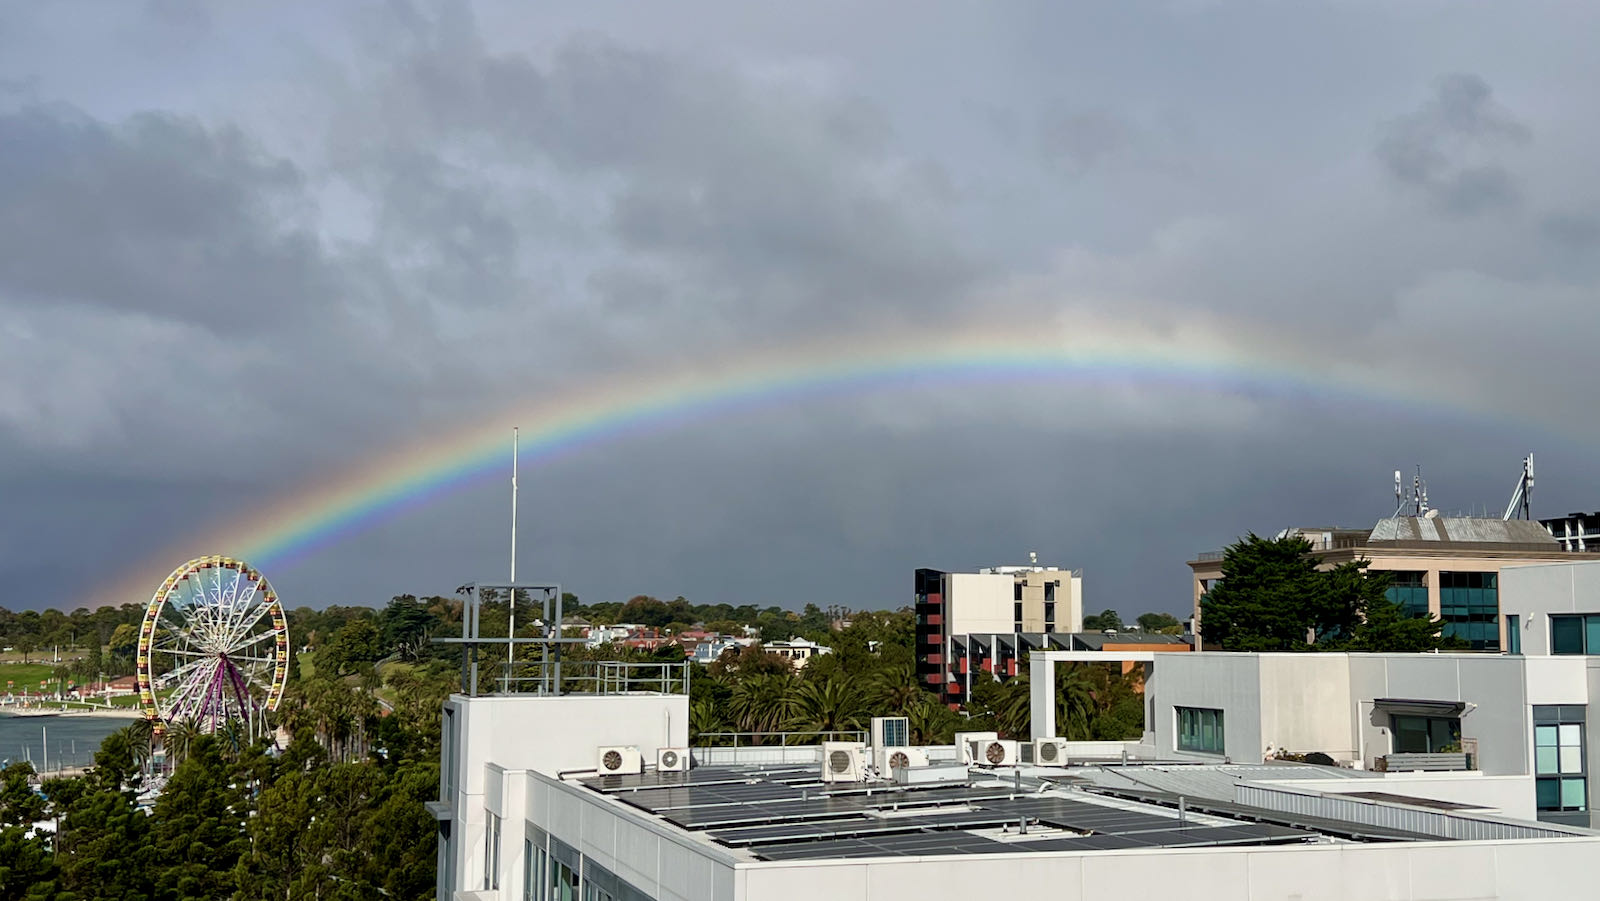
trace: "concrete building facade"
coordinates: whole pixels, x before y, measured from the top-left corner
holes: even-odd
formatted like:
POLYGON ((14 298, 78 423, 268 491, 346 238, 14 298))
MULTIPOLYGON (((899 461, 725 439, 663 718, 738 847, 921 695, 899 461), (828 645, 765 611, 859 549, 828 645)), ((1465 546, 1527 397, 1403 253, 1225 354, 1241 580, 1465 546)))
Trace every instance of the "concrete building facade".
MULTIPOLYGON (((973 573, 956 573, 920 568, 914 574, 918 678, 925 687, 938 693, 947 704, 966 700, 969 681, 960 669, 962 657, 967 658, 969 671, 974 666, 966 636, 1063 635, 1081 631, 1083 618, 1082 573, 1046 566, 998 566, 973 573)), ((1030 644, 1020 637, 1004 644, 1009 654, 993 642, 990 668, 1000 665, 1004 675, 1014 674, 1019 656, 1025 656, 1030 644)), ((1048 637, 1032 647, 1050 647, 1048 637)))
MULTIPOLYGON (((1471 801, 1514 817, 1588 826, 1593 818, 1590 775, 1600 763, 1600 725, 1590 713, 1592 698, 1600 698, 1600 658, 1462 654, 1258 654, 1212 652, 1152 658, 1146 685, 1146 742, 1157 759, 1261 763, 1281 756, 1327 755, 1335 765, 1366 771, 1423 771, 1429 797, 1471 801)), ((1049 688, 1053 666, 1085 655, 1041 653, 1032 657, 1035 735, 1053 729, 1054 711, 1049 688)))
MULTIPOLYGON (((1372 529, 1300 528, 1287 531, 1309 541, 1322 569, 1357 560, 1369 560, 1368 572, 1390 572, 1394 581, 1388 596, 1414 614, 1431 613, 1445 620, 1444 634, 1463 638, 1473 650, 1498 651, 1508 646, 1500 613, 1501 571, 1507 567, 1546 562, 1571 562, 1573 558, 1538 522, 1437 516, 1398 516, 1379 521, 1372 529)), ((1199 649, 1205 650, 1201 601, 1212 585, 1222 578, 1223 551, 1205 552, 1190 561, 1195 630, 1199 649)), ((1585 559, 1600 560, 1600 554, 1584 554, 1585 559)))

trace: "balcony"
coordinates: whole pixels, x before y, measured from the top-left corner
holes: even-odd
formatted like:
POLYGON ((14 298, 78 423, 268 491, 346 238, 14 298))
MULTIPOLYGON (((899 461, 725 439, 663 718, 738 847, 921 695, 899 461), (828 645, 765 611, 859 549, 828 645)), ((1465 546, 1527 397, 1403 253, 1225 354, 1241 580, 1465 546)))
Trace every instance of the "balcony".
POLYGON ((1438 753, 1393 753, 1375 758, 1373 770, 1384 772, 1405 772, 1418 771, 1441 772, 1468 771, 1476 770, 1474 756, 1466 752, 1442 752, 1438 753))

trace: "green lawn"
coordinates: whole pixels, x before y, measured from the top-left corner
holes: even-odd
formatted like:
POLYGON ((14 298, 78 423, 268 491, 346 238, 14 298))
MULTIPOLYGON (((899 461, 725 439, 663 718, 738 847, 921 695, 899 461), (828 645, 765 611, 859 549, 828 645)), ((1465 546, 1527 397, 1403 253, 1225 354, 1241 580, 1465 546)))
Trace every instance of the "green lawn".
POLYGON ((36 663, 0 663, 0 689, 7 688, 6 682, 12 683, 8 690, 19 692, 25 688, 31 692, 39 692, 39 681, 50 680, 52 689, 54 686, 53 665, 36 663))

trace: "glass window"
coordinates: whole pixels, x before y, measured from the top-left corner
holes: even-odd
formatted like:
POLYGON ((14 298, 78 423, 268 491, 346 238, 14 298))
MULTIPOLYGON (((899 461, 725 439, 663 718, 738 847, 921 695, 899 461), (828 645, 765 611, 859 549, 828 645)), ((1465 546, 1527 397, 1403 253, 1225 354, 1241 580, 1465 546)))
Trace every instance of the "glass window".
POLYGON ((1505 616, 1507 643, 1507 652, 1514 655, 1522 654, 1520 634, 1520 615, 1511 614, 1505 616))
POLYGON ((1584 639, 1583 616, 1556 616, 1550 616, 1551 639, 1551 650, 1553 654, 1584 654, 1584 639))
POLYGON ((1576 705, 1554 706, 1537 704, 1533 709, 1535 722, 1534 733, 1536 788, 1536 801, 1539 812, 1582 812, 1587 810, 1587 787, 1584 738, 1584 708, 1576 705))
POLYGON ((1454 717, 1433 717, 1414 715, 1394 715, 1392 719, 1393 753, 1446 753, 1460 751, 1460 720, 1454 717))
POLYGON ((1561 783, 1560 797, 1562 810, 1580 811, 1585 809, 1585 781, 1581 778, 1562 778, 1561 783))
POLYGON ((524 857, 526 870, 524 894, 525 901, 543 901, 544 895, 543 890, 545 883, 545 868, 548 854, 542 846, 535 848, 530 838, 525 842, 524 857))
POLYGON ((483 884, 486 890, 494 890, 499 888, 500 847, 501 835, 501 817, 487 811, 487 821, 485 835, 485 868, 483 884))
POLYGON ((1600 654, 1600 616, 1585 616, 1585 653, 1600 654))
POLYGON ((1225 747, 1223 711, 1212 709, 1175 707, 1178 720, 1178 750, 1222 754, 1225 747))
POLYGON ((1391 575, 1391 586, 1384 592, 1390 601, 1399 604, 1408 616, 1429 616, 1428 590, 1424 582, 1426 573, 1418 571, 1393 571, 1391 575))
POLYGON ((550 901, 579 901, 579 878, 577 872, 558 860, 551 860, 550 901))
POLYGON ((1463 638, 1475 650, 1499 650, 1497 573, 1480 572, 1441 572, 1440 577, 1440 614, 1444 622, 1443 635, 1463 638))

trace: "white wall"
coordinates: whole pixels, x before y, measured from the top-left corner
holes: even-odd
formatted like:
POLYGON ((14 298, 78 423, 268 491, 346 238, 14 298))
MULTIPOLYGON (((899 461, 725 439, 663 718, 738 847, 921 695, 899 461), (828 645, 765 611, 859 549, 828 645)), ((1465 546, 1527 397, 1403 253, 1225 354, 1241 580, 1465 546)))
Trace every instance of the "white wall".
POLYGON ((456 889, 480 889, 484 874, 486 810, 497 804, 505 819, 502 861, 520 860, 521 845, 520 804, 507 804, 504 797, 520 785, 509 771, 530 770, 551 774, 595 767, 597 747, 638 745, 646 760, 653 762, 657 748, 688 745, 688 697, 683 695, 584 695, 558 696, 515 695, 472 697, 454 694, 445 703, 447 714, 455 719, 456 745, 444 753, 454 764, 454 774, 442 774, 442 782, 449 786, 454 776, 455 796, 446 798, 453 811, 450 851, 455 857, 456 889))
POLYGON ((1600 613, 1600 562, 1576 562, 1506 567, 1501 570, 1499 586, 1499 602, 1502 616, 1512 614, 1520 617, 1522 640, 1521 648, 1524 655, 1546 655, 1550 653, 1549 613, 1600 613))
POLYGON ((992 633, 1012 633, 1015 627, 1014 610, 1015 579, 1009 574, 950 573, 949 578, 949 592, 945 599, 946 619, 945 634, 954 635, 992 633))
POLYGON ((1151 677, 1146 686, 1147 696, 1152 699, 1156 751, 1164 759, 1192 759, 1219 762, 1224 756, 1235 763, 1260 762, 1263 756, 1261 655, 1217 652, 1158 655, 1151 667, 1151 677), (1191 707, 1224 710, 1224 755, 1183 752, 1177 749, 1177 727, 1174 707, 1191 707))
POLYGON ((1047 897, 1055 901, 1171 901, 1176 898, 1228 901, 1437 901, 1493 898, 1508 901, 1548 901, 1553 898, 1598 897, 1587 876, 1600 846, 1600 838, 1525 841, 1301 845, 1244 849, 1173 849, 1062 854, 970 855, 942 859, 916 858, 741 865, 739 898, 754 901, 951 901, 998 897, 1047 897))
POLYGON ((1355 718, 1350 686, 1348 658, 1344 655, 1294 654, 1290 655, 1262 655, 1260 659, 1261 713, 1261 741, 1263 752, 1266 746, 1297 753, 1323 752, 1340 761, 1356 759, 1355 718))
MULTIPOLYGON (((1487 775, 1527 774, 1528 770, 1531 727, 1524 668, 1526 657, 1461 654, 1350 654, 1352 694, 1358 704, 1359 739, 1366 765, 1393 750, 1389 714, 1374 709, 1373 699, 1394 698, 1468 702, 1471 706, 1461 716, 1462 738, 1478 740, 1477 766, 1487 775)), ((1580 675, 1573 688, 1587 694, 1580 675)))
MULTIPOLYGON (((736 856, 725 849, 667 826, 649 821, 619 802, 579 786, 563 783, 542 774, 530 774, 527 792, 528 821, 571 846, 632 885, 664 901, 734 901, 736 856)), ((516 839, 520 847, 524 835, 518 828, 516 839)), ((506 901, 521 896, 507 893, 506 901)))

